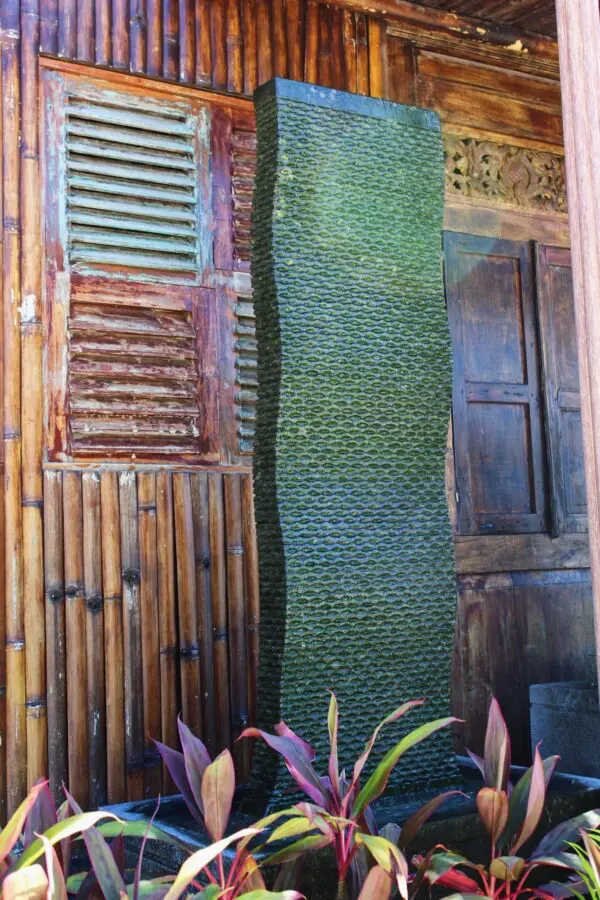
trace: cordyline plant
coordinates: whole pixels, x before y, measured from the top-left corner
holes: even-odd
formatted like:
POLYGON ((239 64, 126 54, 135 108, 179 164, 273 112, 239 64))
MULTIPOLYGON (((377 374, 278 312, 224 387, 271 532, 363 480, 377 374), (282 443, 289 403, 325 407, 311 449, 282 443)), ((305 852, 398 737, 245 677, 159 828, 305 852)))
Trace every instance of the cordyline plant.
MULTIPOLYGON (((297 806, 321 833, 321 846, 332 845, 335 852, 339 882, 338 897, 344 897, 349 893, 351 880, 353 891, 377 890, 377 893, 361 893, 361 897, 385 898, 396 888, 405 900, 414 894, 413 885, 409 886, 408 868, 402 851, 410 842, 420 827, 454 790, 433 799, 411 817, 401 830, 396 829, 395 841, 390 840, 394 827, 379 834, 370 805, 383 794, 392 771, 406 752, 435 733, 459 720, 452 717, 446 717, 421 725, 403 737, 383 758, 363 784, 362 776, 376 741, 383 727, 400 719, 411 710, 421 705, 423 700, 410 701, 399 707, 377 726, 354 765, 351 777, 340 771, 338 756, 339 711, 336 696, 332 692, 328 717, 329 747, 328 775, 320 775, 314 767, 315 755, 313 748, 282 721, 275 728, 275 735, 253 728, 246 729, 239 738, 261 738, 272 749, 280 755, 293 779, 310 800, 297 806), (364 850, 373 858, 379 870, 372 875, 364 865, 364 850)), ((288 854, 294 850, 299 854, 317 846, 313 835, 299 838, 295 845, 286 849, 288 854)))
MULTIPOLYGON (((478 793, 476 799, 478 813, 490 839, 490 863, 485 866, 473 864, 467 859, 440 846, 435 848, 426 862, 426 877, 430 884, 450 889, 462 896, 483 896, 500 900, 514 900, 527 896, 548 900, 560 896, 573 896, 573 891, 568 884, 537 886, 544 869, 550 867, 568 873, 578 868, 576 855, 567 851, 566 842, 578 840, 580 829, 595 828, 600 822, 600 811, 594 810, 560 824, 547 834, 529 856, 522 855, 523 847, 533 836, 539 824, 545 805, 547 787, 558 760, 557 755, 542 760, 538 746, 535 751, 533 765, 523 774, 514 787, 510 783, 511 748, 508 730, 497 701, 492 699, 489 712, 483 759, 468 751, 484 778, 484 786, 478 793)), ((423 864, 423 859, 416 857, 417 864, 423 864)))

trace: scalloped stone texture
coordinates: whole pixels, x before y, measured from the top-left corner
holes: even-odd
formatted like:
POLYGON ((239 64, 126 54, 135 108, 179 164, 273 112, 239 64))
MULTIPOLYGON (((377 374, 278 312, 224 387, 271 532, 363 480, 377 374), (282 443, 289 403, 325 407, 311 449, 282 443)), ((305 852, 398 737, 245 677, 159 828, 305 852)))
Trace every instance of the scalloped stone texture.
MULTIPOLYGON (((255 458, 255 487, 262 603, 259 723, 270 730, 280 717, 318 748, 321 770, 325 772, 327 689, 336 690, 341 706, 341 764, 350 767, 376 723, 404 700, 425 696, 428 703, 383 737, 377 759, 403 729, 449 713, 451 657, 455 616, 455 573, 444 485, 444 458, 451 397, 451 352, 441 273, 441 234, 444 188, 444 165, 439 120, 431 112, 278 79, 257 91, 258 165, 254 203, 253 279, 259 352, 259 394, 255 458)), ((391 785, 418 789, 455 781, 457 772, 448 734, 429 740, 407 755, 391 785)), ((258 753, 254 777, 277 796, 290 779, 258 753)))

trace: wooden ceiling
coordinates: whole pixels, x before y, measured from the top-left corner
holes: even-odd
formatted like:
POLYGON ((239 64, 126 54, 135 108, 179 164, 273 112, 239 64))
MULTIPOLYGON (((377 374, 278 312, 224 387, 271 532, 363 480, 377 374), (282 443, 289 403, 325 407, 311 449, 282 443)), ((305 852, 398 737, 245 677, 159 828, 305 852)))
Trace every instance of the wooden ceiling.
POLYGON ((445 11, 476 18, 496 24, 529 31, 556 38, 555 0, 416 0, 420 5, 445 11))

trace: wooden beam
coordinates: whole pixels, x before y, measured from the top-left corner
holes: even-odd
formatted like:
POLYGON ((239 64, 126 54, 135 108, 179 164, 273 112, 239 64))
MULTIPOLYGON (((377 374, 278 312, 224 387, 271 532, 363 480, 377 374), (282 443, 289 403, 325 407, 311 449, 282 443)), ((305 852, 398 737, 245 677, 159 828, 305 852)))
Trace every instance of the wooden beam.
POLYGON ((590 558, 593 582, 594 608, 597 659, 600 667, 600 305, 600 186, 596 164, 600 157, 600 15, 598 0, 557 0, 557 11, 567 178, 580 384, 589 526, 590 558))

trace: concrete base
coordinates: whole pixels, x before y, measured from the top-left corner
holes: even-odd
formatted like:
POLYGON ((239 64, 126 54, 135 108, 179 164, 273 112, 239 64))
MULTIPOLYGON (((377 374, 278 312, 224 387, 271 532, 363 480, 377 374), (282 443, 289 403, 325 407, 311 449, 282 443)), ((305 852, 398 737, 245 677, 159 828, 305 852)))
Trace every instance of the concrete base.
POLYGON ((545 757, 556 754, 561 757, 558 767, 560 771, 586 776, 600 777, 600 706, 597 687, 584 682, 569 681, 534 685, 530 686, 532 748, 542 741, 541 753, 545 757))

